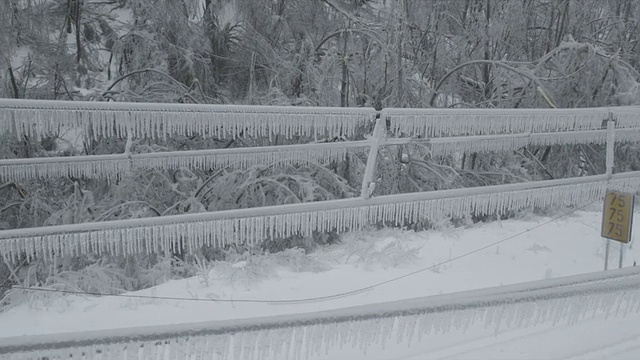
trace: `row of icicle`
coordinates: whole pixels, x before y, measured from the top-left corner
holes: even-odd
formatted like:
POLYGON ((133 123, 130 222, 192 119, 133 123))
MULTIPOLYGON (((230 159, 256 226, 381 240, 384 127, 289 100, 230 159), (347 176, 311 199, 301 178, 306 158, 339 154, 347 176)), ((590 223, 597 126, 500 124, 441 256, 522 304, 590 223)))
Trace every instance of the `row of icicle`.
MULTIPOLYGON (((282 135, 286 137, 319 135, 328 136, 354 135, 356 129, 371 122, 375 116, 374 109, 360 108, 272 107, 268 106, 162 104, 42 101, 0 99, 0 129, 22 135, 40 136, 65 129, 82 128, 85 133, 95 136, 165 137, 171 134, 191 135, 196 134, 224 137, 282 135)), ((433 157, 463 152, 487 152, 516 150, 527 145, 600 144, 606 142, 606 130, 602 130, 610 113, 616 121, 616 142, 640 141, 640 107, 618 107, 614 108, 569 109, 385 109, 380 116, 389 120, 392 132, 418 137, 425 136, 434 138, 429 144, 433 157), (489 139, 482 136, 487 134, 508 134, 489 139)), ((189 167, 193 168, 248 167, 259 164, 300 164, 309 161, 323 163, 343 160, 347 154, 346 145, 334 144, 331 148, 311 149, 272 150, 265 148, 249 153, 171 152, 150 158, 141 155, 129 160, 116 156, 106 160, 88 156, 71 159, 42 158, 38 161, 0 160, 0 179, 7 181, 19 181, 56 177, 105 178, 109 180, 119 179, 133 168, 151 169, 189 167)))
MULTIPOLYGON (((444 156, 458 153, 514 151, 529 145, 547 146, 560 145, 595 144, 606 144, 606 130, 588 130, 584 131, 568 132, 570 131, 543 133, 533 133, 502 135, 498 137, 488 138, 481 136, 450 137, 438 138, 432 138, 430 143, 432 156, 444 156)), ((639 128, 620 129, 616 130, 615 137, 615 143, 623 143, 636 142, 640 141, 640 118, 638 124, 639 128)))
MULTIPOLYGON (((289 138, 296 136, 311 136, 322 137, 353 136, 357 129, 373 121, 376 113, 374 109, 368 108, 291 107, 279 106, 156 104, 47 101, 0 99, 0 133, 10 132, 20 136, 44 136, 75 128, 82 128, 86 134, 96 138, 103 137, 164 138, 176 134, 190 136, 197 134, 207 137, 224 138, 249 137, 268 137, 279 135, 289 138)), ((618 128, 640 127, 640 107, 627 107, 564 109, 386 109, 381 112, 382 117, 389 120, 392 133, 414 136, 434 137, 491 134, 538 133, 603 129, 609 117, 615 120, 618 128)))
POLYGON ((636 106, 625 107, 566 109, 389 109, 383 110, 382 115, 390 121, 391 131, 397 134, 410 134, 411 136, 434 137, 497 134, 532 133, 593 130, 606 128, 606 121, 610 118, 615 121, 617 128, 640 128, 640 107, 636 106))
POLYGON ((353 136, 357 129, 372 122, 376 113, 372 108, 287 107, 283 106, 205 105, 125 103, 81 102, 47 101, 0 99, 0 135, 4 132, 14 133, 20 138, 24 136, 42 137, 51 134, 58 134, 71 129, 83 129, 84 133, 94 139, 102 137, 163 138, 174 135, 199 136, 216 138, 261 137, 271 137, 277 135, 292 138, 296 136, 321 137, 353 136))
POLYGON ((553 205, 578 206, 603 198, 606 188, 635 192, 640 186, 640 176, 578 184, 546 187, 497 193, 459 196, 428 200, 390 202, 385 204, 344 207, 331 210, 311 211, 301 211, 293 213, 224 219, 190 221, 182 216, 179 222, 169 217, 161 224, 137 226, 116 221, 106 229, 68 232, 63 229, 49 234, 45 226, 43 235, 3 238, 0 231, 0 252, 4 257, 15 261, 25 254, 29 259, 33 257, 51 259, 56 256, 72 256, 89 253, 124 255, 158 252, 191 253, 205 245, 220 247, 230 244, 246 243, 253 246, 271 238, 285 238, 296 235, 309 236, 316 232, 360 230, 370 224, 382 223, 397 226, 422 222, 437 222, 445 218, 459 218, 473 214, 477 215, 502 214, 515 210, 532 207, 547 207, 553 205))
MULTIPOLYGON (((275 147, 264 147, 212 150, 178 151, 146 154, 99 156, 81 156, 22 159, 0 159, 0 180, 17 182, 35 179, 47 179, 55 177, 66 177, 115 180, 120 179, 131 173, 132 169, 160 170, 167 169, 175 170, 181 168, 218 169, 223 167, 246 168, 257 165, 299 165, 311 162, 324 164, 345 160, 349 150, 354 148, 365 149, 371 145, 368 141, 358 142, 339 142, 275 147)), ((444 156, 462 152, 489 152, 515 150, 528 145, 593 144, 602 144, 606 142, 606 130, 592 130, 588 131, 503 135, 490 138, 482 136, 435 138, 428 142, 432 156, 444 156)), ((616 130, 616 141, 620 143, 635 141, 640 141, 640 129, 616 130)))
POLYGON ((463 333, 467 331, 496 334, 513 329, 552 325, 569 326, 595 318, 622 318, 640 312, 640 291, 635 280, 612 285, 611 289, 555 296, 551 287, 548 298, 545 294, 523 301, 508 301, 508 294, 491 302, 486 302, 473 306, 435 311, 428 308, 402 312, 391 309, 374 317, 353 317, 300 322, 290 321, 280 326, 250 327, 226 331, 222 330, 190 334, 179 333, 148 339, 125 338, 115 335, 111 338, 104 334, 99 345, 86 345, 81 342, 68 342, 66 346, 34 350, 28 349, 4 354, 3 358, 10 360, 54 358, 65 359, 73 358, 110 360, 131 359, 200 359, 204 358, 220 360, 298 360, 324 358, 328 356, 339 357, 354 351, 362 355, 370 353, 384 354, 386 350, 391 353, 406 352, 415 344, 421 344, 426 348, 437 348, 436 344, 429 344, 431 335, 453 332, 463 333))
MULTIPOLYGON (((528 206, 546 206, 560 202, 569 205, 581 204, 573 196, 580 200, 602 196, 604 184, 594 184, 499 194, 343 209, 317 212, 176 224, 168 224, 135 228, 116 228, 103 231, 54 234, 24 238, 0 239, 0 252, 15 260, 23 251, 29 256, 51 257, 56 255, 92 252, 121 254, 162 251, 190 251, 203 245, 222 245, 240 242, 256 243, 271 237, 308 236, 317 231, 360 229, 367 224, 385 221, 400 225, 421 220, 436 221, 443 216, 465 216, 470 213, 480 215, 503 212, 528 206)), ((35 136, 64 128, 80 127, 94 136, 164 137, 174 133, 189 135, 196 133, 222 137, 283 135, 289 137, 300 135, 313 136, 318 132, 328 136, 353 135, 357 128, 372 121, 375 113, 374 109, 309 108, 219 105, 147 104, 130 104, 29 101, 0 99, 0 130, 35 136)), ((616 140, 625 141, 639 140, 638 107, 591 109, 452 109, 387 109, 382 112, 382 117, 389 120, 392 132, 434 137, 431 146, 433 154, 445 155, 461 151, 497 151, 517 148, 529 144, 551 145, 561 143, 603 143, 606 137, 603 120, 615 117, 617 129, 616 140), (462 139, 455 136, 512 133, 522 134, 492 140, 477 138, 462 139), (438 136, 453 136, 447 140, 438 136)), ((54 160, 30 159, 20 164, 20 159, 0 160, 0 179, 18 181, 28 178, 48 178, 52 176, 66 176, 117 179, 134 167, 146 169, 192 167, 248 166, 276 162, 288 164, 342 160, 351 146, 347 143, 333 143, 325 148, 292 146, 293 151, 258 148, 240 153, 207 151, 174 152, 169 155, 157 154, 117 155, 54 160)))

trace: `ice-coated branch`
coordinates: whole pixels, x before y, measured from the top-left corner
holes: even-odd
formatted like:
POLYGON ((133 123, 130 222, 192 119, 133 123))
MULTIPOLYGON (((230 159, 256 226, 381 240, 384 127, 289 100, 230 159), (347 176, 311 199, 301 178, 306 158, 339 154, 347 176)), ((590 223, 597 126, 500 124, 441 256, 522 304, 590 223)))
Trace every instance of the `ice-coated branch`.
POLYGON ((254 245, 271 238, 284 238, 296 235, 310 236, 315 232, 358 230, 369 224, 382 222, 399 226, 409 223, 434 222, 449 217, 463 217, 473 214, 478 215, 501 214, 514 210, 530 207, 547 207, 553 204, 568 206, 582 205, 602 198, 607 188, 635 192, 640 186, 640 171, 612 175, 602 175, 512 184, 382 196, 369 199, 358 198, 284 205, 159 217, 8 230, 0 231, 0 253, 11 259, 16 259, 25 254, 29 257, 50 258, 57 255, 72 255, 94 253, 127 254, 161 252, 192 252, 205 245, 222 246, 232 243, 246 243, 254 245))
POLYGON ((477 59, 466 62, 455 67, 442 77, 435 87, 431 98, 429 104, 433 106, 438 94, 439 89, 446 81, 449 77, 462 68, 479 64, 491 65, 497 67, 501 67, 507 70, 515 73, 527 79, 535 84, 538 91, 550 107, 556 107, 547 94, 548 93, 545 89, 539 78, 528 71, 522 70, 511 65, 507 62, 495 60, 487 60, 477 59))
POLYGON ((176 134, 191 136, 196 134, 206 137, 226 138, 282 135, 288 138, 296 136, 316 136, 321 137, 352 136, 357 128, 374 121, 376 112, 373 108, 353 108, 223 105, 131 103, 57 101, 0 99, 0 133, 11 132, 18 136, 27 135, 40 137, 74 128, 80 128, 95 138, 106 136, 126 137, 130 135, 136 138, 161 138, 176 134))

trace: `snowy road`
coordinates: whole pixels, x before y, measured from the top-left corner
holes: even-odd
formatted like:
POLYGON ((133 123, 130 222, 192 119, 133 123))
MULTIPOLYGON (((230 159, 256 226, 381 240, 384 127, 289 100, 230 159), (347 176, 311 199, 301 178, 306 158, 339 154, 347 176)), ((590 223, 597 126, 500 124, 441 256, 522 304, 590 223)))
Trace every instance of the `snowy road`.
MULTIPOLYGON (((125 328, 175 326, 201 321, 225 322, 231 324, 251 322, 251 318, 294 316, 435 295, 599 271, 602 267, 604 244, 599 235, 600 212, 581 212, 560 220, 532 217, 436 231, 415 232, 396 230, 358 233, 344 239, 343 244, 315 254, 310 260, 336 264, 319 270, 296 270, 292 268, 276 268, 262 279, 252 280, 245 277, 252 268, 238 268, 236 264, 221 264, 211 270, 208 284, 198 277, 172 281, 132 295, 168 296, 204 300, 185 302, 150 298, 94 297, 37 298, 0 314, 0 349, 3 339, 25 335, 41 335, 46 339, 67 333, 87 333, 95 331, 123 334, 125 328), (471 256, 433 268, 371 290, 328 301, 282 305, 269 303, 211 302, 205 299, 295 299, 322 296, 348 291, 395 278, 471 252, 471 256), (489 245, 503 239, 512 239, 495 246, 489 245)), ((417 360, 422 359, 636 359, 640 358, 640 315, 635 310, 606 318, 602 313, 567 324, 535 323, 525 326, 486 326, 482 320, 464 327, 464 316, 458 320, 459 325, 443 329, 435 328, 409 344, 391 337, 385 347, 373 340, 364 355, 358 346, 338 336, 337 346, 320 339, 323 348, 319 355, 299 356, 290 353, 289 359, 417 360)), ((378 322, 372 321, 361 328, 320 328, 320 334, 352 334, 380 327, 378 322)), ((625 256, 626 267, 640 260, 640 249, 635 245, 625 256)), ((292 342, 291 333, 283 332, 275 340, 292 342)), ((216 359, 239 360, 247 357, 221 354, 216 359)), ((567 303, 559 303, 546 309, 568 309, 567 303)), ((613 245, 612 262, 617 262, 617 245, 613 245)), ((282 360, 282 356, 256 357, 282 360)), ((597 305, 600 310, 607 308, 606 303, 597 305)), ((246 337, 243 341, 256 341, 246 337)))
POLYGON ((468 359, 479 358, 508 359, 551 358, 632 356, 637 358, 640 327, 634 325, 640 320, 640 268, 630 268, 463 292, 304 314, 296 314, 250 319, 109 330, 89 332, 0 339, 0 355, 13 359, 50 357, 73 358, 87 354, 101 354, 97 357, 104 360, 130 358, 132 348, 139 359, 156 358, 199 358, 212 353, 224 360, 255 359, 379 359, 468 359))
POLYGON ((311 359, 393 360, 452 360, 493 359, 498 360, 529 359, 603 360, 633 360, 640 359, 640 314, 630 314, 626 316, 600 316, 584 319, 575 324, 547 324, 522 328, 518 327, 497 331, 492 327, 488 328, 480 324, 471 326, 463 331, 453 329, 445 333, 430 334, 419 341, 409 345, 404 342, 383 348, 374 346, 365 355, 356 347, 334 348, 322 355, 311 359))
MULTIPOLYGON (((403 356, 397 356, 381 357, 380 359, 390 360, 461 359, 544 359, 591 360, 602 359, 613 360, 618 359, 623 360, 640 359, 640 316, 635 315, 624 319, 616 318, 606 319, 602 318, 585 320, 572 326, 547 326, 506 331, 495 335, 485 335, 457 334, 451 333, 446 335, 455 337, 459 342, 452 343, 442 347, 437 346, 425 349, 412 349, 413 353, 407 350, 403 356)), ((435 342, 444 340, 433 338, 435 342)), ((396 348, 396 352, 402 351, 396 348)))

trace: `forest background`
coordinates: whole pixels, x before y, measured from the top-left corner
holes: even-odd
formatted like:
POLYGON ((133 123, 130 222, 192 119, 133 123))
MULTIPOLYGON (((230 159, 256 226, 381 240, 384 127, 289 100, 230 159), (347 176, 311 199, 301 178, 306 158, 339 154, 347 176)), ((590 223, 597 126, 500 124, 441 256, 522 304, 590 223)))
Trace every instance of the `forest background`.
MULTIPOLYGON (((4 0, 0 4, 0 97, 29 99, 353 107, 532 108, 576 108, 640 104, 640 0, 81 0, 4 0)), ((246 169, 181 169, 177 171, 141 171, 114 183, 68 177, 21 183, 0 183, 0 229, 6 229, 135 218, 341 198, 357 196, 367 153, 353 152, 344 162, 298 166, 266 164, 246 169)), ((514 152, 465 154, 434 157, 423 147, 398 146, 381 149, 376 195, 540 180, 603 173, 605 165, 603 146, 595 145, 527 146, 514 152)), ((18 285, 89 291, 114 292, 144 288, 173 277, 190 276, 220 261, 298 247, 310 251, 317 245, 340 241, 336 234, 318 234, 311 238, 268 239, 257 249, 240 245, 222 249, 204 248, 197 254, 102 256, 91 254, 48 262, 41 259, 0 260, 0 295, 6 292, 0 308, 16 304, 24 293, 5 286, 18 285)), ((0 134, 0 158, 88 155, 124 152, 125 139, 91 137, 87 134, 58 133, 38 139, 0 134)), ((217 139, 175 136, 165 140, 136 139, 131 151, 142 152, 304 143, 313 139, 217 139)), ((616 146, 616 171, 640 170, 640 152, 635 144, 627 143, 616 146)), ((427 223, 406 225, 418 229, 435 225, 427 223)), ((355 138, 362 138, 372 130, 362 129, 355 138)), ((455 223, 481 221, 470 216, 455 223)))

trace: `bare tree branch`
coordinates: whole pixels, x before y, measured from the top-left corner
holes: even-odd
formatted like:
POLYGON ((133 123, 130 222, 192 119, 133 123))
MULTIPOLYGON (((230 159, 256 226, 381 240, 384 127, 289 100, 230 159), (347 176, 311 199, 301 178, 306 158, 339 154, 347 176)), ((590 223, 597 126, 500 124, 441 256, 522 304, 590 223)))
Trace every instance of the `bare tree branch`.
POLYGON ((168 78, 177 85, 181 87, 185 92, 189 89, 185 85, 166 73, 155 69, 149 68, 144 69, 136 70, 121 76, 112 83, 102 94, 102 96, 106 96, 113 87, 123 80, 133 75, 142 73, 147 72, 151 72, 159 74, 164 76, 168 78))
POLYGON ((504 68, 530 80, 535 83, 540 90, 542 95, 545 100, 551 107, 555 107, 548 96, 548 92, 546 91, 539 78, 528 72, 519 69, 500 61, 490 60, 471 60, 473 61, 466 62, 455 67, 446 74, 438 83, 434 88, 434 92, 429 102, 430 106, 433 106, 439 90, 446 80, 457 71, 468 66, 482 64, 489 64, 504 68))

